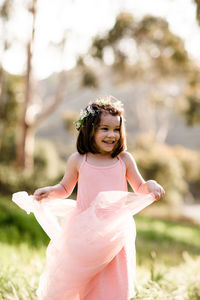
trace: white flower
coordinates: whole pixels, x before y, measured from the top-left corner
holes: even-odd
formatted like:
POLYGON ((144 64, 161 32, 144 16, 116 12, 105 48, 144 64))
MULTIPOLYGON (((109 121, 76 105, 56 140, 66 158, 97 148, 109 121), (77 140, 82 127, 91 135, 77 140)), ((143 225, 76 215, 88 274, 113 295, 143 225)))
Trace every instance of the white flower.
POLYGON ((82 117, 84 112, 82 108, 80 111, 80 117, 82 117))
POLYGON ((89 114, 90 112, 93 116, 95 114, 95 110, 93 110, 91 106, 88 106, 87 110, 89 114))
POLYGON ((86 110, 82 110, 81 108, 80 114, 80 118, 81 120, 85 118, 86 116, 87 118, 87 111, 86 110))
MULTIPOLYGON (((93 102, 94 103, 100 106, 107 105, 108 105, 114 108, 121 110, 123 107, 123 106, 122 102, 115 98, 111 96, 112 97, 104 98, 106 99, 100 98, 98 99, 93 102)), ((90 105, 92 103, 91 101, 90 105)))

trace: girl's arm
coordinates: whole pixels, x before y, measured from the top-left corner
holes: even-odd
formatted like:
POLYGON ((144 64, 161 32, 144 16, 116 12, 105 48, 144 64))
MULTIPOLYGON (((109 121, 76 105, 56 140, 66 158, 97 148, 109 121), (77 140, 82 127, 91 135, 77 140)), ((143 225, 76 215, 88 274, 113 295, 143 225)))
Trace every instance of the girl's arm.
POLYGON ((165 193, 165 192, 161 185, 159 185, 156 181, 152 180, 145 181, 141 175, 138 169, 135 161, 131 154, 128 152, 124 152, 120 155, 123 160, 126 166, 126 177, 134 191, 142 194, 153 193, 155 197, 156 201, 157 200, 162 197, 165 193))
POLYGON ((39 201, 45 198, 51 199, 56 198, 63 198, 68 197, 71 193, 78 179, 78 172, 80 164, 80 156, 82 156, 78 153, 73 153, 69 158, 67 162, 66 169, 64 176, 60 183, 56 184, 58 185, 50 186, 38 189, 34 192, 34 195, 35 199, 39 201))

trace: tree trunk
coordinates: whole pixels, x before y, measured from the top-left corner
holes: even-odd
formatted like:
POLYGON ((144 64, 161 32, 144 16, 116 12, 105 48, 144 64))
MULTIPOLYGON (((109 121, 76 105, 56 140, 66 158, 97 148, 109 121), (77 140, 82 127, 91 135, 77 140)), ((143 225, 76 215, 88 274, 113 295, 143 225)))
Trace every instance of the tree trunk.
POLYGON ((55 94, 49 106, 45 108, 39 116, 34 120, 29 120, 28 117, 27 110, 29 107, 33 96, 32 93, 32 69, 31 65, 35 31, 36 8, 37 0, 33 0, 33 4, 31 10, 33 16, 32 35, 31 39, 27 47, 27 70, 26 74, 25 95, 25 100, 24 100, 22 116, 20 121, 18 142, 17 149, 17 165, 19 170, 25 170, 30 172, 33 171, 34 163, 34 148, 35 130, 44 119, 54 111, 61 101, 63 97, 63 93, 65 85, 65 75, 64 73, 60 75, 59 85, 55 94))
POLYGON ((26 148, 29 149, 26 142, 28 131, 29 130, 31 125, 28 123, 27 116, 27 110, 31 100, 31 77, 32 65, 31 67, 32 59, 32 54, 34 41, 35 31, 36 10, 37 0, 33 0, 32 6, 30 10, 32 13, 33 20, 32 25, 32 33, 30 41, 28 42, 27 49, 27 68, 25 82, 25 98, 22 111, 22 115, 20 120, 19 129, 19 136, 17 148, 17 166, 19 170, 28 169, 26 170, 32 171, 32 167, 29 167, 32 165, 27 165, 28 158, 26 158, 27 153, 26 152, 26 148))
POLYGON ((31 171, 33 170, 34 166, 34 155, 35 137, 35 129, 33 127, 29 127, 26 132, 25 147, 25 164, 26 170, 31 171))
POLYGON ((27 48, 27 71, 26 75, 25 92, 25 100, 24 102, 22 115, 20 120, 19 129, 19 133, 17 149, 17 165, 19 170, 23 170, 23 169, 27 168, 26 163, 26 153, 25 149, 27 132, 29 128, 29 126, 27 123, 26 117, 28 105, 30 101, 30 83, 31 63, 31 56, 32 58, 31 51, 31 44, 29 41, 27 48))
MULTIPOLYGON (((2 118, 4 101, 5 101, 5 73, 2 67, 0 65, 0 119, 2 118)), ((1 122, 0 125, 0 153, 1 151, 1 150, 3 139, 4 125, 5 127, 4 122, 1 122)))

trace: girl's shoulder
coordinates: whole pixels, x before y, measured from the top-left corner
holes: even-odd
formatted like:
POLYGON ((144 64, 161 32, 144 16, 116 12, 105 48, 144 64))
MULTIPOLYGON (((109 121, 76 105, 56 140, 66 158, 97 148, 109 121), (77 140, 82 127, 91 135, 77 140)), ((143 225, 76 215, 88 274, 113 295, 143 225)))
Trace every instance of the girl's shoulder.
POLYGON ((133 157, 130 152, 126 151, 123 151, 119 156, 125 164, 127 169, 129 165, 130 166, 131 163, 134 163, 135 165, 135 161, 133 157))
POLYGON ((85 155, 83 155, 78 152, 75 152, 71 154, 68 159, 68 163, 72 165, 78 170, 79 170, 82 162, 83 162, 84 156, 85 155))

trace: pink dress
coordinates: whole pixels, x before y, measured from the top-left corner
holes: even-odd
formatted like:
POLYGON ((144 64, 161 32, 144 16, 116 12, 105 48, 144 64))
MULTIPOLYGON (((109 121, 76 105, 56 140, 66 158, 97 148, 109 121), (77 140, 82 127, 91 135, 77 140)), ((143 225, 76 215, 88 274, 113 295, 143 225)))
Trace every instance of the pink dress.
POLYGON ((47 261, 45 271, 42 275, 37 293, 40 300, 128 300, 134 296, 135 268, 136 268, 135 259, 135 224, 132 216, 150 204, 154 201, 153 194, 144 195, 127 192, 126 169, 123 161, 118 156, 118 161, 113 165, 105 167, 97 167, 92 165, 87 162, 86 155, 84 155, 79 174, 77 201, 67 199, 56 199, 48 201, 44 200, 40 202, 36 201, 25 192, 21 192, 13 194, 13 201, 15 202, 28 213, 33 212, 38 221, 51 239, 50 243, 47 249, 47 261))

